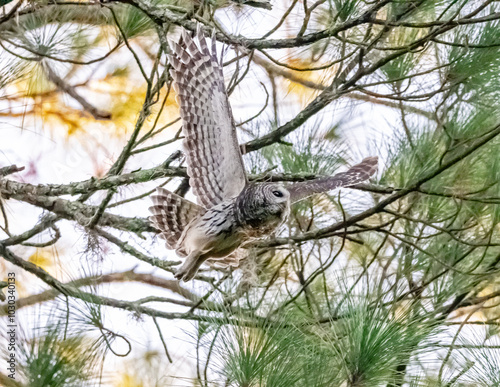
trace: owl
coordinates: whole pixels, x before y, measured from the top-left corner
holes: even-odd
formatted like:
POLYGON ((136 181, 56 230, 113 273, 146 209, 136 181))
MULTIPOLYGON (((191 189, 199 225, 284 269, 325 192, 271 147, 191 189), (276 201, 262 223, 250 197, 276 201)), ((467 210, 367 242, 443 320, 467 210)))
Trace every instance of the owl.
POLYGON ((377 157, 368 157, 345 172, 330 176, 287 185, 270 182, 258 183, 249 181, 246 174, 237 138, 235 125, 225 88, 222 66, 217 59, 215 40, 212 36, 210 47, 199 27, 193 37, 184 30, 179 42, 169 41, 171 51, 168 57, 182 120, 183 142, 190 185, 198 201, 196 204, 163 188, 158 188, 156 194, 152 196, 153 205, 149 209, 152 214, 150 219, 166 243, 166 248, 175 250, 178 255, 185 258, 183 264, 175 273, 177 280, 190 281, 203 263, 224 266, 238 266, 241 247, 257 239, 266 237, 278 230, 288 216, 291 204, 314 194, 326 192, 339 187, 350 186, 366 180, 377 171, 377 157))

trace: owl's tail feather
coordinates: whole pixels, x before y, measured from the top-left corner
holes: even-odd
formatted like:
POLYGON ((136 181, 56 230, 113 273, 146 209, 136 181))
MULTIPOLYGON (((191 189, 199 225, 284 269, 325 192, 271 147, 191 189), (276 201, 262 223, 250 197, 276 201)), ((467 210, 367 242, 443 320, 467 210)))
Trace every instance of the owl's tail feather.
POLYGON ((178 240, 181 236, 184 229, 195 217, 205 210, 201 207, 180 196, 173 193, 163 188, 157 188, 156 195, 151 196, 154 205, 148 208, 153 215, 148 218, 160 232, 160 237, 166 240, 167 249, 176 249, 178 240))

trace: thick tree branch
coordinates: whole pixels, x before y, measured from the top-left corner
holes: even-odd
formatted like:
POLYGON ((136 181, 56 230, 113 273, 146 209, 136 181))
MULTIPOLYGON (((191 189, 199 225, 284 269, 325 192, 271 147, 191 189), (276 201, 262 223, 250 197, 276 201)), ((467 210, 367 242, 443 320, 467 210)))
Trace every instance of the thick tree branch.
MULTIPOLYGON (((94 286, 108 283, 125 282, 139 282, 168 290, 181 296, 190 301, 197 302, 199 297, 180 285, 179 281, 175 280, 170 280, 155 276, 151 274, 136 273, 133 269, 125 272, 113 273, 82 278, 66 283, 63 285, 78 288, 89 286, 94 286)), ((62 293, 56 289, 50 289, 40 293, 21 298, 16 301, 16 308, 19 309, 52 300, 62 293)), ((0 306, 0 316, 7 316, 7 305, 0 306)))
MULTIPOLYGON (((221 324, 231 324, 247 326, 254 326, 260 321, 266 321, 256 316, 250 319, 241 316, 235 317, 220 317, 212 315, 208 315, 194 314, 193 312, 181 313, 170 313, 143 306, 134 302, 120 300, 104 296, 100 296, 87 292, 82 291, 69 284, 64 284, 52 276, 40 267, 19 257, 0 243, 0 255, 9 262, 36 276, 48 285, 66 296, 80 299, 85 302, 89 302, 94 304, 112 307, 125 310, 135 314, 142 314, 172 320, 177 319, 208 322, 212 323, 217 322, 221 324)), ((232 308, 224 306, 220 306, 220 312, 230 312, 232 308)), ((233 313, 241 313, 237 308, 233 313)), ((209 302, 203 304, 206 306, 213 303, 209 302)))
MULTIPOLYGON (((71 201, 51 196, 34 195, 21 193, 23 194, 5 194, 6 197, 26 202, 49 211, 65 219, 73 220, 84 226, 88 223, 88 221, 95 213, 99 207, 90 205, 83 204, 78 201, 71 201)), ((101 226, 113 227, 120 230, 133 232, 140 236, 143 232, 149 232, 156 233, 157 231, 150 223, 149 221, 143 218, 130 218, 112 214, 107 212, 104 212, 98 223, 101 226)))
POLYGON ((166 177, 187 177, 186 170, 184 167, 170 167, 164 163, 156 167, 120 175, 113 175, 104 177, 100 179, 93 178, 83 181, 66 184, 44 184, 34 185, 27 183, 22 183, 0 178, 0 194, 4 196, 18 195, 22 194, 52 196, 71 195, 87 194, 101 190, 106 190, 121 186, 146 182, 166 177))
MULTIPOLYGON (((341 32, 363 24, 369 23, 375 14, 386 5, 392 1, 389 0, 381 0, 371 7, 359 17, 328 29, 304 35, 299 37, 287 39, 249 39, 239 36, 235 36, 228 34, 217 33, 216 37, 218 41, 232 45, 239 45, 251 49, 266 49, 295 48, 311 44, 323 39, 331 37, 341 32)), ((114 2, 120 2, 130 4, 136 7, 145 13, 156 23, 162 27, 165 23, 172 23, 183 27, 192 31, 196 31, 197 23, 193 21, 188 20, 185 15, 179 15, 169 9, 168 5, 159 4, 150 0, 111 0, 114 2)), ((205 27, 205 33, 210 36, 211 30, 205 27)))

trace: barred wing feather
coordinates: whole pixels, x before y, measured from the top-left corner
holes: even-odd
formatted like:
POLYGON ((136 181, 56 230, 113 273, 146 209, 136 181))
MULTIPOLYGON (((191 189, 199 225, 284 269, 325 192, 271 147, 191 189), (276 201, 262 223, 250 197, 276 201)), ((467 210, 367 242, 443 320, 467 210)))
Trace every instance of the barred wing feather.
POLYGON ((198 30, 196 36, 197 43, 184 29, 180 42, 169 42, 172 50, 169 60, 172 66, 171 73, 173 78, 183 124, 184 146, 186 154, 191 187, 200 204, 206 208, 210 208, 223 201, 236 196, 243 190, 247 180, 236 134, 236 130, 224 84, 222 69, 217 60, 214 38, 210 49, 202 32, 198 30))
POLYGON ((286 187, 290 193, 290 199, 292 203, 308 197, 314 194, 327 192, 336 188, 351 186, 362 182, 368 179, 377 171, 378 163, 378 157, 369 157, 362 160, 362 162, 350 168, 348 171, 327 177, 318 178, 310 181, 300 182, 286 187))

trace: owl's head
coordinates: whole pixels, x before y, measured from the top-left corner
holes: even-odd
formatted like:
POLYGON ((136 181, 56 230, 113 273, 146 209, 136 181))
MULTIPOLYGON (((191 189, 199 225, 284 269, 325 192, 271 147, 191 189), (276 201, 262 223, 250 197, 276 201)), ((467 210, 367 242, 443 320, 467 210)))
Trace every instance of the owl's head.
POLYGON ((240 214, 242 223, 248 224, 254 227, 259 227, 270 222, 278 224, 287 217, 289 211, 290 195, 288 190, 278 183, 252 183, 247 185, 237 199, 236 204, 240 214))

